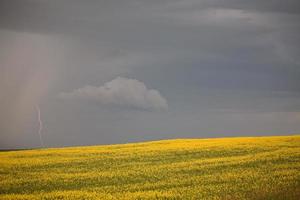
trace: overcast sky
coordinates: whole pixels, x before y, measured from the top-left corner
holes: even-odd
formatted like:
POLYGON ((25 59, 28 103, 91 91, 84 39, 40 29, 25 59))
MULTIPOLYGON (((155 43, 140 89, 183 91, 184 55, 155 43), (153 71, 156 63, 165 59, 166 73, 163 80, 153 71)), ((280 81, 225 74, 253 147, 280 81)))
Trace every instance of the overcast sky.
POLYGON ((46 147, 121 143, 174 138, 197 138, 239 136, 288 135, 300 132, 300 0, 151 0, 85 0, 0 0, 0 148, 31 148, 40 146, 38 113, 36 107, 40 107, 43 126, 41 133, 46 147))

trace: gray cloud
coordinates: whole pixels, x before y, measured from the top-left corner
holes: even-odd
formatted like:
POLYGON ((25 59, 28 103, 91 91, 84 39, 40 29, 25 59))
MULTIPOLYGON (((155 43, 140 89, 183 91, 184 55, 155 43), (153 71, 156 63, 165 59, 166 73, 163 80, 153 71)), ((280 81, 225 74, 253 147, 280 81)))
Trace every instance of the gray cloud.
POLYGON ((105 105, 117 105, 117 106, 149 110, 167 110, 168 106, 166 99, 162 97, 159 91, 152 89, 148 89, 144 83, 140 81, 134 79, 130 79, 121 77, 118 77, 113 80, 106 83, 102 86, 98 87, 92 86, 87 86, 80 88, 68 93, 62 93, 58 96, 63 99, 78 99, 87 100, 91 101, 98 102, 105 105))
MULTIPOLYGON (((37 134, 38 126, 34 104, 40 105, 45 126, 45 142, 48 146, 96 144, 103 143, 119 143, 152 139, 179 137, 212 137, 234 135, 247 135, 286 134, 300 131, 299 121, 300 101, 300 44, 300 17, 299 0, 254 0, 250 1, 236 0, 155 0, 151 1, 141 0, 84 1, 80 0, 0 0, 0 148, 30 147, 39 145, 37 134), (126 85, 114 80, 114 90, 107 90, 104 83, 119 77, 134 77, 144 82, 148 88, 157 88, 169 101, 165 105, 158 94, 142 100, 136 97, 138 90, 130 91, 131 86, 116 92, 117 87, 126 85), (167 112, 140 112, 134 109, 146 110, 156 110, 165 109, 167 104, 171 109, 167 112), (65 101, 56 97, 61 91, 67 92, 60 95, 65 101)), ((138 94, 148 94, 150 90, 142 83, 134 84, 142 86, 138 94)))

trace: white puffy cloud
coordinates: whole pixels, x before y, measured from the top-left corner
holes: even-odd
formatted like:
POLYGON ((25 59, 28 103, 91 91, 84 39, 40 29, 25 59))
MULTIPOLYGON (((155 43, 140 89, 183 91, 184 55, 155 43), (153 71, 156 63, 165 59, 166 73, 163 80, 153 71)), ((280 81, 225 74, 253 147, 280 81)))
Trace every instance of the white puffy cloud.
POLYGON ((63 99, 79 99, 92 101, 102 103, 100 104, 107 105, 118 106, 132 108, 148 110, 167 110, 168 106, 166 99, 162 97, 159 91, 152 89, 148 89, 144 83, 140 81, 134 79, 130 79, 121 77, 118 77, 113 80, 106 83, 102 86, 97 87, 93 86, 87 86, 80 88, 68 93, 62 93, 58 96, 63 99))

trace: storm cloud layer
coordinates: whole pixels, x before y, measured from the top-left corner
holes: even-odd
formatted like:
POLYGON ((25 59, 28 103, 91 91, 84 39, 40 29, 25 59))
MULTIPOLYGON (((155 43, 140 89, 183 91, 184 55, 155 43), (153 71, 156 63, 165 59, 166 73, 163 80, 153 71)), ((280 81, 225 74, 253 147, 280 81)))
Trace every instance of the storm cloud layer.
POLYGON ((13 148, 34 147, 39 145, 38 126, 35 105, 39 104, 44 127, 43 134, 46 146, 82 145, 115 143, 172 138, 291 134, 300 132, 300 10, 299 0, 222 0, 112 0, 108 1, 54 0, 0 0, 0 148, 13 148), (163 110, 166 112, 147 112, 163 110))

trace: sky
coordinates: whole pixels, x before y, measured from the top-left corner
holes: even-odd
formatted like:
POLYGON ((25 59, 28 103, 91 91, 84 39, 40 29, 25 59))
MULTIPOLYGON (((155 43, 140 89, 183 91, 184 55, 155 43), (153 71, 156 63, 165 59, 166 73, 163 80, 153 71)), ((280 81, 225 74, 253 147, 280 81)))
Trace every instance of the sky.
POLYGON ((44 147, 108 144, 178 138, 200 138, 244 136, 286 135, 300 133, 300 0, 254 0, 250 1, 238 0, 101 0, 0 0, 0 149, 19 148, 36 148, 41 146, 39 135, 40 128, 44 147))

